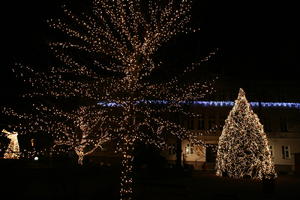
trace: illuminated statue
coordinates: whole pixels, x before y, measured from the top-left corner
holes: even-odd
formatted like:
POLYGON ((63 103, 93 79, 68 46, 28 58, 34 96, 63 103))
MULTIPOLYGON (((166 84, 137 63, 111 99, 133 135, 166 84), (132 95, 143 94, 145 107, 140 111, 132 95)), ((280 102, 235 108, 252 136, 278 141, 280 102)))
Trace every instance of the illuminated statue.
POLYGON ((7 138, 10 139, 10 142, 6 151, 4 155, 4 159, 19 159, 20 155, 20 152, 18 140, 17 135, 18 137, 18 133, 14 132, 8 132, 7 130, 3 129, 2 132, 5 133, 7 138))
POLYGON ((216 168, 218 176, 226 176, 234 178, 240 178, 249 177, 255 179, 268 179, 275 178, 276 174, 269 147, 268 141, 266 135, 257 115, 253 111, 245 96, 245 93, 241 88, 234 106, 225 122, 222 133, 219 139, 216 168))

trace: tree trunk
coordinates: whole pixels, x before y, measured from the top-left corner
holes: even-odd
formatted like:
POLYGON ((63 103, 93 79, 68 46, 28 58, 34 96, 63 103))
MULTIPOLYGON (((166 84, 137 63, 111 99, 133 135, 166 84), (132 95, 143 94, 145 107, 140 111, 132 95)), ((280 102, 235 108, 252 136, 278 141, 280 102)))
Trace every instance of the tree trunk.
MULTIPOLYGON (((134 156, 135 142, 134 135, 136 135, 135 129, 136 125, 136 118, 135 113, 134 102, 131 98, 129 107, 128 112, 129 117, 127 118, 128 128, 130 134, 124 136, 122 144, 122 152, 121 171, 121 175, 120 196, 120 200, 132 200, 133 198, 133 172, 134 156)), ((133 83, 131 82, 128 84, 130 85, 133 83)), ((133 93, 132 96, 134 96, 133 93)))
POLYGON ((182 166, 182 143, 181 139, 177 138, 176 145, 176 166, 177 168, 181 168, 182 166))
POLYGON ((121 172, 121 177, 120 196, 120 200, 132 200, 133 198, 133 169, 134 153, 134 149, 132 145, 127 145, 122 153, 121 172))

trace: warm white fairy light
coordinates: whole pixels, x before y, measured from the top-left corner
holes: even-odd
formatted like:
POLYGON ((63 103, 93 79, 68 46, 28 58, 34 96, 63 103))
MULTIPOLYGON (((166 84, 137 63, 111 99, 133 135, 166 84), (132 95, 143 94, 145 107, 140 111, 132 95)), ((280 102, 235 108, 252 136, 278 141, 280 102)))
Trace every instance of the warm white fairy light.
POLYGON ((94 111, 96 107, 81 106, 79 109, 72 113, 60 112, 61 116, 67 117, 67 120, 65 120, 64 127, 65 131, 61 132, 56 132, 54 137, 61 136, 54 141, 54 147, 57 146, 64 145, 68 146, 74 150, 78 157, 78 164, 82 165, 84 157, 94 152, 98 148, 102 148, 102 144, 110 140, 109 130, 110 130, 108 125, 104 126, 105 123, 110 124, 108 120, 106 120, 106 113, 101 110, 94 111))
MULTIPOLYGON (((106 130, 113 133, 113 138, 118 140, 117 149, 122 155, 122 167, 120 199, 131 200, 133 192, 132 188, 133 180, 131 175, 133 170, 134 148, 138 142, 164 147, 166 133, 174 135, 182 139, 189 139, 198 144, 204 144, 195 133, 170 120, 170 116, 181 115, 186 117, 190 115, 196 116, 198 114, 187 112, 182 102, 191 101, 197 101, 213 91, 211 82, 189 82, 183 83, 184 76, 202 63, 210 59, 214 52, 187 67, 182 74, 162 83, 157 83, 152 77, 153 72, 161 67, 164 63, 156 60, 155 55, 158 49, 176 35, 191 33, 200 30, 189 28, 192 0, 170 0, 166 2, 151 0, 146 2, 139 0, 94 0, 90 15, 83 14, 79 17, 64 6, 63 9, 67 19, 49 20, 50 26, 63 32, 71 39, 67 42, 51 42, 50 47, 55 55, 64 65, 52 67, 48 72, 39 72, 27 66, 17 65, 19 75, 34 88, 33 92, 24 95, 24 97, 53 96, 59 99, 72 97, 81 98, 92 103, 103 102, 112 102, 119 106, 115 108, 102 107, 105 118, 100 117, 101 121, 112 123, 106 130), (78 58, 70 57, 69 50, 70 51, 83 52, 90 54, 90 63, 81 63, 78 58), (145 103, 138 103, 149 100, 165 100, 171 102, 164 105, 152 105, 145 103)), ((40 132, 45 126, 47 132, 56 134, 67 133, 67 138, 69 138, 70 127, 66 127, 61 121, 48 121, 41 118, 39 112, 37 123, 49 125, 40 127, 40 132)), ((81 139, 77 140, 77 146, 73 146, 80 156, 80 160, 84 154, 82 150, 82 143, 91 143, 96 147, 99 141, 94 139, 87 142, 83 133, 81 139)), ((38 116, 32 115, 28 119, 33 120, 38 116)), ((56 144, 65 144, 60 140, 56 140, 56 144)), ((37 126, 33 125, 27 131, 33 130, 37 126)), ((92 121, 100 118, 93 116, 92 121)), ((67 144, 74 144, 68 140, 67 144)), ((44 110, 43 106, 40 112, 44 110)))
MULTIPOLYGON (((110 121, 114 119, 113 117, 107 118, 107 112, 99 108, 99 106, 82 106, 77 109, 68 112, 54 107, 50 108, 44 105, 35 105, 34 109, 38 112, 35 115, 26 113, 18 113, 11 109, 4 108, 3 112, 10 116, 14 116, 21 119, 22 123, 11 126, 11 128, 20 131, 21 134, 40 132, 51 134, 55 144, 48 151, 52 153, 60 153, 68 151, 75 151, 78 157, 78 163, 82 165, 84 156, 91 154, 98 148, 102 148, 101 145, 111 139, 109 131, 113 131, 112 125, 116 125, 110 121), (65 148, 60 148, 60 146, 64 146, 65 148)), ((44 154, 46 150, 35 150, 26 152, 28 157, 39 154, 44 154)))
POLYGON ((240 88, 239 94, 234 106, 225 122, 222 133, 219 139, 216 168, 218 176, 228 176, 234 178, 239 178, 250 177, 254 179, 269 179, 277 177, 274 167, 266 135, 257 115, 253 111, 245 96, 245 92, 240 88))
POLYGON ((17 139, 18 133, 16 132, 10 132, 4 129, 3 128, 2 133, 4 133, 9 140, 10 138, 10 142, 4 154, 4 159, 19 159, 20 155, 20 150, 19 146, 18 137, 17 139))

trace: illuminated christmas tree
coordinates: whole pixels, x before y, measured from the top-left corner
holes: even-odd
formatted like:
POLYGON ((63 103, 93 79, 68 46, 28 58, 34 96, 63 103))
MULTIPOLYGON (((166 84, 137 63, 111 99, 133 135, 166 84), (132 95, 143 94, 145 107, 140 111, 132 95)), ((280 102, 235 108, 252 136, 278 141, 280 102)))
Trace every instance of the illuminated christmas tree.
POLYGON ((122 155, 122 163, 120 199, 132 200, 133 188, 133 181, 132 177, 133 169, 134 151, 137 144, 151 144, 160 148, 165 147, 166 133, 174 135, 181 139, 188 139, 197 144, 204 144, 193 131, 187 130, 174 120, 170 120, 170 116, 179 115, 183 117, 198 116, 185 110, 186 104, 192 101, 201 99, 206 95, 213 92, 212 85, 213 81, 209 82, 192 80, 191 76, 194 69, 210 59, 215 53, 214 51, 181 70, 179 75, 161 80, 155 79, 155 75, 165 65, 157 56, 158 50, 178 34, 188 34, 200 30, 190 28, 192 0, 153 1, 131 0, 94 0, 88 14, 75 14, 65 7, 63 9, 67 19, 49 20, 50 26, 62 32, 70 39, 66 42, 50 42, 50 48, 60 63, 43 72, 27 66, 18 65, 17 74, 34 88, 33 92, 25 94, 24 97, 54 97, 58 100, 63 99, 72 99, 77 98, 94 105, 98 104, 108 115, 96 117, 101 121, 115 122, 117 118, 119 123, 108 127, 108 132, 113 132, 113 137, 118 143, 116 151, 122 155))
POLYGON ((218 176, 228 176, 234 178, 242 178, 249 177, 255 179, 268 179, 275 178, 276 174, 269 147, 268 141, 262 125, 259 120, 258 116, 253 111, 245 96, 245 93, 241 88, 234 106, 225 122, 222 133, 219 139, 216 168, 218 176))

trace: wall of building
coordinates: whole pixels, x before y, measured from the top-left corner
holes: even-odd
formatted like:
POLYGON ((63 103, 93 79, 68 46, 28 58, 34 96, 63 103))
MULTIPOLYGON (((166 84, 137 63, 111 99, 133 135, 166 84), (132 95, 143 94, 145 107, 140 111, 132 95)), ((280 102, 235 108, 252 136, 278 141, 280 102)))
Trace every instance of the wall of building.
POLYGON ((272 156, 275 164, 278 171, 294 171, 295 163, 295 153, 300 153, 300 138, 270 138, 270 144, 272 152, 272 156))
MULTIPOLYGON (((299 109, 279 108, 267 108, 255 107, 254 111, 260 119, 260 121, 264 126, 265 131, 269 140, 270 148, 271 146, 275 166, 279 172, 289 171, 293 171, 295 167, 295 162, 294 153, 300 153, 300 113, 299 109)), ((200 138, 207 143, 212 144, 217 144, 222 131, 222 127, 232 107, 214 107, 190 106, 192 111, 201 114, 201 117, 182 119, 182 123, 185 127, 197 132, 204 134, 200 138), (206 131, 215 127, 215 131, 210 133, 206 131)), ((208 163, 207 160, 207 155, 206 148, 202 147, 198 148, 192 146, 187 140, 182 142, 182 159, 184 163, 193 165, 195 169, 201 169, 204 162, 208 163)), ((166 152, 161 153, 171 162, 175 162, 176 158, 176 154, 170 154, 166 152)), ((174 145, 175 141, 173 141, 174 145)))

